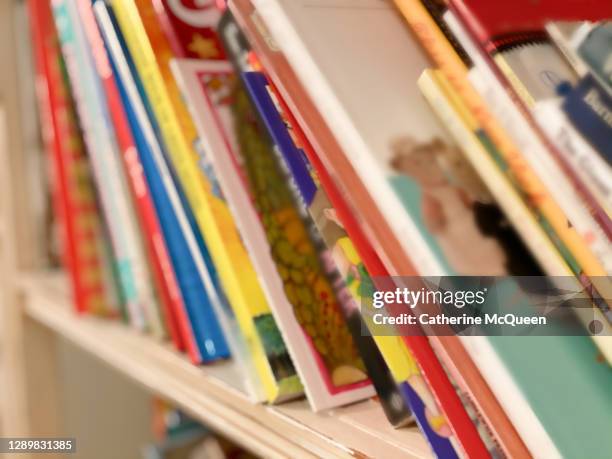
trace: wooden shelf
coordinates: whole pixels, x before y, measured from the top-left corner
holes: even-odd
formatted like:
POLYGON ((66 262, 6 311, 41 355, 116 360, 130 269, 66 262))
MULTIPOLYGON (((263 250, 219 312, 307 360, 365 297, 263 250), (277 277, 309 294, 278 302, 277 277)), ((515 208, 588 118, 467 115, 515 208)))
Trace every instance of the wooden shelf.
POLYGON ((73 313, 65 277, 54 272, 19 276, 19 285, 25 297, 24 305, 26 314, 153 392, 175 403, 195 418, 263 457, 386 457, 431 457, 430 449, 416 427, 395 430, 389 426, 377 401, 370 400, 324 413, 313 414, 305 400, 274 406, 257 405, 250 402, 240 387, 240 376, 233 364, 228 361, 205 367, 195 367, 183 356, 174 351, 168 343, 159 343, 118 323, 91 317, 80 317, 73 313))

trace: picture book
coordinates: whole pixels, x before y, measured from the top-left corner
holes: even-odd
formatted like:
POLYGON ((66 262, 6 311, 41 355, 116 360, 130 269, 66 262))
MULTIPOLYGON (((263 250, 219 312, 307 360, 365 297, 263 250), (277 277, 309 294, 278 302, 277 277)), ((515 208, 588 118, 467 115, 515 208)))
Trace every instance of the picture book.
POLYGON ((373 337, 363 333, 365 325, 360 313, 361 289, 372 289, 372 281, 346 233, 326 193, 321 187, 315 172, 304 153, 295 143, 296 138, 292 133, 289 122, 284 116, 277 95, 269 85, 265 76, 257 72, 246 72, 243 77, 246 89, 259 116, 278 152, 278 163, 284 171, 288 182, 294 194, 298 209, 316 247, 327 277, 334 288, 348 327, 352 335, 373 385, 390 422, 395 426, 401 426, 413 418, 407 406, 396 401, 402 398, 398 387, 378 348, 373 337))
POLYGON ((577 53, 577 47, 584 37, 592 29, 592 24, 588 21, 550 21, 545 24, 545 28, 548 35, 552 41, 575 71, 579 77, 585 76, 589 71, 587 65, 577 53))
MULTIPOLYGON (((523 238, 534 254, 548 254, 559 259, 551 263, 564 264, 560 256, 537 221, 532 216, 519 193, 514 189, 487 150, 486 144, 480 140, 478 124, 440 71, 426 70, 419 79, 419 87, 435 112, 451 134, 471 165, 485 184, 513 226, 521 229, 521 234, 530 236, 523 238)), ((495 398, 489 403, 482 404, 481 399, 474 397, 474 403, 497 439, 506 455, 510 457, 528 457, 529 453, 499 404, 495 398)), ((462 382, 462 378, 459 373, 455 378, 466 393, 470 392, 462 382)), ((548 259, 543 259, 540 263, 544 266, 552 265, 548 259)))
MULTIPOLYGON (((611 286, 606 276, 611 262, 611 252, 605 229, 611 221, 605 212, 603 218, 608 223, 602 227, 599 223, 605 223, 598 218, 597 224, 589 213, 592 208, 590 204, 580 199, 577 192, 571 188, 554 158, 548 154, 549 150, 527 118, 512 100, 508 91, 504 88, 484 54, 478 50, 476 45, 453 12, 449 11, 445 17, 449 25, 467 50, 473 55, 475 66, 470 72, 469 77, 472 84, 487 100, 491 108, 524 151, 523 156, 533 170, 537 170, 537 175, 550 193, 550 197, 564 207, 562 216, 566 221, 564 231, 571 225, 571 230, 579 239, 571 238, 571 234, 563 234, 562 230, 557 228, 556 221, 550 220, 555 216, 543 213, 573 257, 578 261, 579 268, 574 268, 578 274, 583 273, 596 288, 602 298, 608 298, 611 286)), ((604 315, 610 309, 604 300, 601 304, 604 315)), ((542 202, 534 201, 536 205, 542 202)))
MULTIPOLYGON (((241 27, 258 53, 258 57, 288 106, 288 114, 294 115, 294 127, 300 127, 295 132, 304 132, 302 146, 312 146, 305 150, 331 200, 347 232, 371 276, 386 277, 392 274, 415 275, 416 271, 406 253, 397 249, 399 243, 362 182, 357 177, 354 170, 325 122, 263 21, 248 0, 233 0, 229 5, 241 27), (332 179, 331 172, 336 178, 342 176, 342 180, 332 179)), ((454 432, 458 432, 463 439, 474 439, 475 430, 471 429, 471 422, 426 337, 418 336, 405 336, 400 338, 376 340, 378 345, 397 381, 414 374, 410 368, 418 368, 430 387, 454 432)), ((438 342, 445 353, 438 353, 444 358, 446 367, 461 367, 461 374, 468 375, 477 396, 484 394, 484 381, 456 337, 431 337, 432 342, 438 342)), ((413 413, 418 410, 412 406, 413 413)))
MULTIPOLYGON (((537 15, 525 24, 519 20, 513 25, 507 17, 500 25, 501 12, 490 12, 490 7, 481 5, 478 0, 450 2, 452 11, 447 14, 452 21, 454 33, 464 47, 474 54, 473 59, 479 71, 485 74, 485 80, 497 97, 498 111, 504 109, 506 123, 514 123, 512 131, 521 142, 527 160, 583 239, 603 267, 608 270, 609 264, 607 249, 612 235, 612 223, 607 215, 564 157, 542 131, 531 116, 531 111, 537 103, 555 98, 560 85, 575 85, 578 77, 569 64, 551 42, 542 24, 537 28, 537 15), (473 36, 477 36, 473 43, 469 43, 473 36), (503 98, 508 100, 502 104, 503 98), (481 56, 486 51, 486 57, 481 56)), ((584 7, 585 14, 595 14, 584 7)))
POLYGON ((222 14, 213 1, 181 0, 153 0, 160 23, 176 57, 200 59, 224 59, 224 52, 216 28, 222 14))
POLYGON ((474 87, 468 77, 469 69, 439 30, 432 19, 418 0, 398 0, 397 3, 410 27, 430 56, 440 68, 476 118, 487 135, 499 151, 498 162, 524 195, 529 206, 547 231, 551 239, 566 259, 567 266, 580 276, 582 273, 582 266, 588 265, 586 271, 592 275, 604 272, 597 267, 597 262, 585 247, 582 239, 570 225, 564 212, 552 198, 549 191, 535 173, 523 155, 516 138, 510 135, 491 111, 496 106, 487 104, 482 96, 474 87))
POLYGON ((566 95, 563 101, 563 109, 572 123, 580 133, 593 147, 597 151, 608 167, 612 167, 612 148, 609 140, 612 135, 612 93, 605 90, 593 76, 587 75, 566 95))
POLYGON ((168 162, 180 183, 218 273, 221 285, 245 335, 258 337, 253 346, 255 360, 261 376, 266 375, 262 380, 269 401, 278 401, 301 393, 301 387, 288 359, 255 270, 236 228, 233 218, 219 189, 200 141, 169 66, 173 54, 169 44, 158 24, 156 15, 150 3, 140 0, 112 1, 119 25, 134 60, 135 68, 142 77, 142 84, 150 103, 166 148, 168 162), (266 351, 275 362, 276 374, 272 372, 266 351))
POLYGON ((162 337, 164 333, 146 261, 123 166, 99 80, 79 18, 76 3, 60 0, 52 2, 55 20, 82 129, 93 169, 93 173, 112 243, 122 296, 125 301, 130 321, 135 328, 142 329, 149 329, 155 336, 162 337))
POLYGON ((184 350, 184 345, 178 326, 177 311, 184 308, 183 301, 162 235, 160 225, 142 169, 134 139, 130 130, 123 104, 100 32, 93 13, 91 0, 77 0, 77 7, 104 91, 110 116, 116 137, 118 147, 121 151, 126 174, 132 195, 136 215, 137 215, 147 257, 156 289, 157 297, 162 308, 164 325, 177 350, 184 350))
POLYGON ((235 330, 230 327, 219 328, 225 317, 224 308, 216 305, 221 303, 214 275, 209 268, 210 264, 206 247, 198 242, 197 234, 189 208, 184 205, 184 200, 165 161, 161 144, 155 134, 154 119, 150 114, 146 97, 141 89, 141 84, 118 30, 110 9, 102 0, 93 5, 108 50, 113 72, 135 141, 137 154, 142 166, 144 177, 151 193, 163 235, 170 257, 171 267, 176 273, 179 292, 183 298, 183 308, 176 310, 179 328, 185 339, 188 354, 194 363, 207 362, 228 356, 227 340, 235 330))
MULTIPOLYGON (((566 277, 575 275, 581 282, 585 280, 579 260, 586 261, 577 250, 575 236, 568 229, 567 218, 551 200, 548 192, 530 168, 522 154, 491 112, 482 97, 474 88, 468 77, 468 68, 438 28, 421 3, 417 0, 398 0, 396 2, 411 28, 437 65, 454 91, 481 127, 477 134, 486 146, 498 166, 521 196, 535 218, 546 232, 557 250, 563 256, 563 263, 559 263, 555 252, 536 251, 540 264, 550 276, 566 277)), ((604 355, 609 359, 612 353, 607 339, 594 336, 593 338, 604 355)), ((530 240, 531 236, 523 232, 522 226, 517 226, 525 241, 530 240)), ((476 397, 483 391, 472 391, 472 395, 476 397)), ((586 281, 585 288, 590 288, 590 282, 586 281)), ((479 377, 479 374, 470 373, 471 377, 479 377)), ((445 352, 454 348, 444 347, 445 352)), ((461 371, 461 375, 466 375, 467 371, 461 371)), ((470 79, 474 80, 473 72, 470 79)))
POLYGON ((174 72, 184 92, 206 150, 210 152, 210 157, 223 191, 232 209, 244 241, 251 254, 274 315, 313 409, 319 411, 370 397, 373 393, 362 362, 343 318, 332 287, 325 276, 317 253, 292 199, 292 195, 276 162, 274 152, 263 137, 247 95, 228 62, 185 60, 173 60, 174 72))
POLYGON ((34 45, 37 97, 45 147, 52 167, 55 211, 60 218, 62 247, 64 263, 71 276, 73 296, 77 312, 105 315, 111 314, 119 308, 119 299, 115 294, 112 276, 106 276, 104 232, 98 213, 89 164, 77 123, 54 21, 49 2, 28 1, 31 33, 34 45))

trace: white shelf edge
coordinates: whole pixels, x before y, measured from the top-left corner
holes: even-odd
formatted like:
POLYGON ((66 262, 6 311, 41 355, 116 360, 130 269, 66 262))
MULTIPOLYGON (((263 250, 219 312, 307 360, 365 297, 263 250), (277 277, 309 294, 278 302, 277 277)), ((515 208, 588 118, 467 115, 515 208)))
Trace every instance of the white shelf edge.
POLYGON ((28 316, 44 325, 151 391, 175 403, 195 418, 263 457, 397 457, 416 458, 431 457, 430 449, 416 427, 394 430, 387 422, 377 402, 366 401, 326 413, 313 413, 304 400, 273 407, 253 404, 237 387, 238 374, 230 361, 204 367, 195 367, 183 356, 174 351, 168 343, 160 343, 119 323, 92 317, 80 317, 73 313, 64 275, 55 273, 21 274, 19 282, 25 298, 24 307, 28 316))

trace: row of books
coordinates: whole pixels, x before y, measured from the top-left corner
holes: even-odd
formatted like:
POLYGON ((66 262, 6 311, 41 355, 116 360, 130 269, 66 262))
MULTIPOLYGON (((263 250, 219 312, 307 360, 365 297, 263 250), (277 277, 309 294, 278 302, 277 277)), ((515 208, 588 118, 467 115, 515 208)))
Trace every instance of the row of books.
POLYGON ((606 429, 612 424, 610 314, 610 221, 612 77, 610 71, 612 5, 603 1, 517 1, 507 4, 477 0, 326 0, 231 0, 226 2, 174 0, 29 0, 44 140, 53 164, 55 209, 62 223, 65 263, 71 275, 77 311, 121 317, 134 328, 171 341, 197 365, 231 357, 238 362, 253 402, 278 403, 305 395, 316 412, 376 396, 395 428, 416 421, 437 457, 597 457, 612 448, 606 429), (594 307, 577 310, 577 319, 597 336, 379 336, 362 332, 368 322, 359 307, 390 276, 459 276, 505 276, 503 282, 515 285, 510 276, 547 276, 571 279, 577 291, 587 291, 594 307))

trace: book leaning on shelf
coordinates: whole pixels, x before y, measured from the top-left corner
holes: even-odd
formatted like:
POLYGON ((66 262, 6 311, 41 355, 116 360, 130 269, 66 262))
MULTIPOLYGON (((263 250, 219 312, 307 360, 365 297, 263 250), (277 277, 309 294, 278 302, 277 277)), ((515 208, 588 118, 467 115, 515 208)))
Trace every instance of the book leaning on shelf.
POLYGON ((53 167, 54 208, 60 220, 63 261, 71 276, 72 290, 77 311, 103 315, 116 314, 120 306, 120 299, 117 295, 113 273, 108 268, 109 251, 103 226, 98 215, 98 209, 90 173, 90 167, 80 135, 54 22, 49 3, 32 0, 28 2, 30 27, 34 45, 36 76, 36 85, 44 143, 53 167))
POLYGON ((116 141, 100 82, 78 13, 76 3, 59 0, 53 2, 53 12, 71 85, 94 174, 94 178, 102 205, 104 219, 109 229, 122 296, 125 302, 130 322, 136 329, 149 329, 160 338, 165 335, 150 277, 149 270, 130 195, 120 153, 116 141))
MULTIPOLYGON (((221 194, 209 164, 199 146, 200 142, 170 69, 169 62, 174 54, 159 24, 152 4, 147 1, 128 1, 112 2, 119 26, 134 61, 134 67, 141 77, 142 87, 148 98, 153 116, 157 119, 161 139, 165 145, 166 159, 185 193, 186 203, 193 210, 196 224, 218 273, 220 283, 245 337, 264 389, 266 400, 272 402, 294 397, 301 393, 302 388, 286 354, 286 350, 250 259, 240 238, 230 211, 221 194)), ((222 51, 214 47, 207 50, 215 57, 221 57, 222 51)))
POLYGON ((228 356, 226 338, 233 336, 231 328, 223 327, 223 333, 219 325, 224 323, 223 307, 218 305, 222 300, 205 245, 201 243, 190 208, 184 205, 184 200, 163 155, 163 144, 156 135, 155 119, 150 110, 148 100, 141 88, 141 83, 109 8, 104 2, 96 2, 94 7, 119 90, 136 144, 136 152, 146 180, 143 184, 149 187, 162 230, 169 255, 183 300, 183 306, 175 310, 179 327, 191 360, 195 363, 207 362, 228 356))

